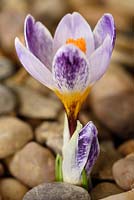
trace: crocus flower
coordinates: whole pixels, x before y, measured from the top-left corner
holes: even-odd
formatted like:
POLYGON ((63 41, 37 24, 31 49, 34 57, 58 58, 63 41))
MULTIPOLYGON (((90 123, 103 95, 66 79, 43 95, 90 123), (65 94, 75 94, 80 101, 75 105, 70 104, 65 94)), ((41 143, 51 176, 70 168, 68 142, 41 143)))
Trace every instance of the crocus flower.
POLYGON ((114 45, 115 41, 115 30, 114 21, 112 15, 108 14, 104 14, 98 22, 93 31, 85 20, 79 13, 75 12, 72 14, 68 14, 63 17, 58 25, 53 38, 48 30, 44 25, 39 22, 35 22, 34 18, 29 15, 25 18, 24 32, 26 47, 21 43, 17 37, 15 40, 15 45, 18 56, 21 62, 27 71, 36 79, 49 88, 55 92, 62 102, 66 110, 68 117, 70 129, 70 134, 72 135, 75 129, 76 121, 80 108, 83 102, 89 93, 93 84, 104 74, 108 66, 114 45), (74 127, 71 125, 75 124, 74 127))
POLYGON ((95 126, 91 121, 86 124, 83 128, 79 121, 77 121, 77 127, 72 137, 70 138, 67 119, 65 117, 64 134, 63 154, 62 170, 63 178, 63 182, 68 182, 74 184, 81 184, 82 178, 82 171, 85 170, 87 178, 88 179, 93 166, 99 154, 100 149, 99 146, 97 135, 97 130, 95 126))

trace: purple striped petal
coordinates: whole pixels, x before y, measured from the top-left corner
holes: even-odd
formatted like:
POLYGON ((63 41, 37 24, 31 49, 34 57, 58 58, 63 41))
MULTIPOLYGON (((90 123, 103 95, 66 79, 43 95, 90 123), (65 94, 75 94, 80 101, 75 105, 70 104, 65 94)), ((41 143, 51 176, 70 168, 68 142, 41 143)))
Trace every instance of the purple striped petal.
POLYGON ((15 41, 15 45, 16 51, 20 61, 27 71, 36 79, 49 88, 52 89, 55 87, 52 77, 52 73, 48 70, 48 68, 44 66, 40 60, 33 55, 24 45, 20 42, 18 38, 16 38, 15 41))
POLYGON ((100 150, 99 144, 96 132, 97 132, 96 128, 94 126, 92 131, 94 132, 94 136, 93 137, 91 146, 87 161, 85 168, 87 175, 89 175, 92 169, 92 168, 94 165, 98 157, 100 150))
POLYGON ((50 69, 51 69, 52 61, 53 44, 53 40, 51 35, 47 28, 41 23, 39 22, 35 22, 34 18, 30 15, 28 15, 25 20, 24 32, 26 44, 29 49, 44 65, 50 69))
POLYGON ((99 153, 99 147, 97 141, 97 130, 95 126, 92 122, 89 122, 80 132, 78 138, 78 146, 76 158, 77 161, 76 161, 81 173, 85 166, 88 173, 89 174, 92 167, 99 153))
POLYGON ((89 58, 89 65, 90 71, 89 84, 93 84, 94 83, 101 78, 106 71, 108 67, 110 61, 113 48, 115 43, 116 33, 114 21, 112 15, 108 14, 104 14, 100 20, 98 22, 93 32, 94 35, 95 45, 96 50, 93 53, 89 58))
POLYGON ((100 20, 98 22, 93 32, 94 36, 95 44, 95 48, 97 48, 102 44, 108 34, 110 36, 112 48, 113 49, 115 43, 116 35, 116 31, 115 27, 114 20, 111 14, 104 14, 100 20))
POLYGON ((89 69, 90 71, 89 84, 93 84, 94 83, 98 80, 103 76, 107 69, 111 58, 112 52, 111 40, 108 34, 102 45, 98 48, 96 50, 91 56, 89 59, 89 69))
POLYGON ((84 53, 78 48, 73 45, 69 44, 70 45, 65 45, 58 50, 54 58, 52 70, 54 79, 60 91, 64 92, 73 91, 81 91, 85 90, 88 83, 88 77, 89 71, 88 66, 88 62, 84 53))
POLYGON ((61 46, 65 44, 68 38, 78 39, 79 38, 84 38, 86 42, 86 46, 87 52, 86 50, 87 56, 90 56, 94 49, 94 43, 93 34, 89 25, 86 21, 79 13, 75 12, 72 14, 68 14, 64 16, 57 27, 54 37, 54 51, 56 52, 61 46))

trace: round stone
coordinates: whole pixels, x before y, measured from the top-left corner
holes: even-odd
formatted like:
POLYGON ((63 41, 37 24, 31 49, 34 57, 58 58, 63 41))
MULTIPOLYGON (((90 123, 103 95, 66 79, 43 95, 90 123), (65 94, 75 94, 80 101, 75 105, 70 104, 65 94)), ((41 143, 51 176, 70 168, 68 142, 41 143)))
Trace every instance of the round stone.
POLYGON ((2 197, 3 200, 22 200, 22 199, 28 190, 28 188, 22 184, 22 183, 17 180, 13 178, 4 178, 0 180, 0 193, 2 197))
POLYGON ((0 57, 0 80, 6 79, 7 78, 13 74, 15 70, 15 68, 12 62, 10 62, 12 61, 4 57, 0 57))
POLYGON ((134 152, 134 139, 130 139, 132 140, 129 140, 125 142, 119 146, 118 150, 121 154, 125 156, 129 154, 134 152))
POLYGON ((6 163, 11 174, 19 180, 28 186, 32 188, 33 187, 44 182, 50 182, 55 180, 55 159, 52 153, 46 148, 34 142, 31 142, 26 145, 19 151, 14 155, 11 157, 6 159, 6 163))
POLYGON ((111 195, 117 194, 123 192, 123 190, 119 188, 116 184, 107 182, 104 182, 100 183, 91 190, 91 194, 92 200, 95 200, 110 196, 111 195))
POLYGON ((45 96, 36 91, 31 89, 31 88, 19 86, 14 86, 13 89, 16 93, 18 96, 20 101, 19 112, 20 115, 26 117, 30 118, 43 119, 53 119, 57 118, 58 113, 61 108, 61 106, 60 101, 57 100, 50 97, 45 96))
POLYGON ((43 122, 40 126, 36 128, 35 133, 35 137, 38 142, 42 144, 44 144, 48 146, 50 148, 56 153, 61 153, 62 149, 63 141, 62 134, 63 136, 63 126, 59 123, 61 122, 50 122, 44 121, 46 122, 43 122))
POLYGON ((103 125, 104 125, 120 138, 124 139, 133 138, 134 122, 134 108, 133 104, 134 100, 134 86, 132 77, 124 70, 119 66, 114 65, 116 66, 111 66, 108 71, 102 79, 96 84, 91 93, 91 105, 96 116, 103 125))
POLYGON ((80 187, 66 183, 47 183, 40 185, 34 188, 30 191, 24 196, 23 200, 89 200, 91 199, 87 191, 84 189, 80 187))
POLYGON ((7 114, 13 111, 14 111, 14 110, 16 106, 16 98, 15 96, 9 88, 1 84, 0 85, 0 115, 5 114, 7 114))
POLYGON ((121 193, 116 195, 114 195, 101 199, 102 200, 133 200, 134 198, 134 190, 129 190, 131 191, 121 193))
MULTIPOLYGON (((22 29, 26 13, 28 12, 23 10, 25 9, 21 9, 19 10, 15 8, 21 7, 20 6, 21 2, 20 3, 16 5, 17 6, 13 8, 9 7, 6 9, 2 9, 0 13, 0 32, 0 38, 1 46, 4 51, 5 52, 9 54, 15 55, 16 56, 15 52, 14 43, 15 36, 22 34, 22 29)), ((6 1, 7 5, 8 3, 10 1, 6 1)), ((13 1, 12 2, 13 4, 13 1)))
POLYGON ((134 93, 130 92, 126 93, 123 93, 116 96, 110 97, 112 98, 104 99, 102 100, 97 103, 96 104, 95 112, 100 121, 108 127, 114 134, 123 139, 130 139, 134 137, 133 135, 134 125, 134 109, 133 105, 134 99, 134 93))
POLYGON ((113 175, 116 182, 122 189, 127 190, 134 188, 134 153, 131 154, 124 158, 114 163, 113 168, 113 175))
POLYGON ((32 140, 33 136, 33 133, 31 127, 25 122, 17 118, 13 117, 1 117, 0 120, 0 159, 4 158, 8 156, 9 156, 14 153, 25 145, 28 141, 32 140))

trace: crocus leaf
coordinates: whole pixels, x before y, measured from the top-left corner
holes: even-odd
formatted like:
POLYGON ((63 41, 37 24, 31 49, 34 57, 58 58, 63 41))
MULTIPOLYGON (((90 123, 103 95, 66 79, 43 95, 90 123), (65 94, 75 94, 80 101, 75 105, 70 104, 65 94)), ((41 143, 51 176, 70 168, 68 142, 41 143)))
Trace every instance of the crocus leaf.
POLYGON ((86 189, 87 191, 88 189, 88 180, 87 175, 85 169, 83 169, 82 174, 82 187, 86 189))
POLYGON ((62 157, 58 154, 57 153, 55 164, 55 171, 56 181, 59 182, 63 182, 63 178, 62 169, 62 157))

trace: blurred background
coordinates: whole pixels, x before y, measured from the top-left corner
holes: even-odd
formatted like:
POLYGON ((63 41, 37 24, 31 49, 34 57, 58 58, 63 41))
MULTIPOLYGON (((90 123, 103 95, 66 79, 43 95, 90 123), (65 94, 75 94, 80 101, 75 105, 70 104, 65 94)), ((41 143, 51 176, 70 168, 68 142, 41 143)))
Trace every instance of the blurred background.
MULTIPOLYGON (((83 124, 87 123, 89 120, 93 120, 99 131, 98 137, 102 146, 103 158, 100 162, 110 162, 104 166, 100 165, 102 169, 96 168, 93 173, 94 186, 98 181, 107 180, 114 181, 112 174, 112 166, 115 161, 119 159, 121 155, 125 156, 130 153, 134 152, 134 61, 134 4, 133 0, 122 1, 122 0, 40 0, 0 0, 0 176, 2 176, 0 183, 0 188, 4 188, 0 194, 5 195, 5 185, 14 185, 13 188, 20 187, 23 191, 20 197, 13 197, 20 200, 26 191, 34 186, 51 178, 46 175, 39 175, 33 182, 33 177, 27 169, 23 170, 18 167, 27 165, 25 158, 31 150, 35 151, 35 155, 30 155, 31 159, 36 157, 37 151, 32 147, 41 144, 42 148, 50 150, 52 156, 61 152, 62 140, 62 134, 64 115, 63 108, 59 101, 54 94, 30 76, 21 65, 15 51, 14 44, 14 39, 17 36, 23 40, 23 31, 24 19, 28 13, 32 14, 36 20, 40 21, 54 34, 55 29, 59 21, 66 13, 76 11, 83 15, 93 29, 99 18, 105 13, 111 13, 115 20, 117 31, 117 36, 116 43, 109 68, 107 72, 104 76, 93 88, 83 107, 79 117, 83 124), (25 156, 23 153, 18 155, 18 150, 25 150, 25 156), (18 161, 14 161, 14 156, 17 156, 18 161), (14 183, 14 180, 20 181, 22 183, 14 183), (16 185, 23 183, 24 187, 16 185), (4 183, 7 178, 12 178, 4 183), (107 152, 111 152, 111 156, 107 152), (7 156, 11 156, 10 160, 7 156), (22 155, 21 162, 19 160, 22 155)), ((44 171, 44 165, 40 167, 44 171)), ((37 161, 35 165, 41 163, 37 161)), ((98 198, 93 196, 94 200, 98 198)))
MULTIPOLYGON (((108 12, 112 14, 115 20, 117 31, 117 36, 115 48, 113 52, 111 63, 107 73, 96 85, 92 91, 92 93, 87 101, 90 104, 86 110, 91 111, 95 114, 98 120, 112 131, 115 132, 119 132, 119 137, 124 138, 128 138, 133 136, 134 132, 133 125, 134 127, 133 118, 133 107, 132 103, 133 99, 133 84, 134 62, 134 34, 133 30, 134 26, 133 10, 134 6, 132 0, 123 1, 109 0, 70 0, 66 1, 60 0, 18 0, 1 0, 0 3, 0 79, 1 83, 11 86, 12 83, 25 86, 36 89, 39 93, 46 92, 47 89, 31 77, 27 73, 22 67, 16 55, 14 44, 15 37, 17 36, 23 40, 23 26, 25 17, 29 13, 46 25, 50 31, 54 34, 55 29, 59 21, 66 13, 76 11, 80 12, 87 20, 93 29, 99 19, 103 14, 108 12)), ((8 112, 4 110, 4 105, 2 104, 7 102, 1 100, 1 109, 0 114, 7 114, 8 112)), ((22 117, 24 116, 17 109, 17 110, 22 117)))

